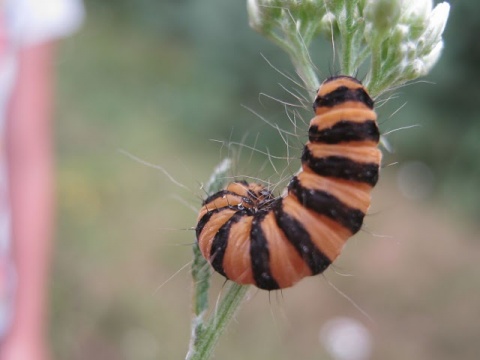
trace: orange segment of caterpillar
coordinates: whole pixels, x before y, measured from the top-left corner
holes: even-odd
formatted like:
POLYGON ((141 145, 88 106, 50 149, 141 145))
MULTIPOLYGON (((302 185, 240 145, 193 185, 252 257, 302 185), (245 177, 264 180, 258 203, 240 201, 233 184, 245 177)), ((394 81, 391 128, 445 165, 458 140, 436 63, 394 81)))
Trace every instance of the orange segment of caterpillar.
POLYGON ((373 107, 373 101, 360 81, 348 76, 337 76, 328 79, 321 85, 313 105, 316 116, 311 120, 308 134, 310 139, 305 146, 301 157, 302 169, 290 182, 285 197, 276 197, 260 184, 239 181, 231 183, 224 189, 208 197, 199 213, 196 234, 200 250, 216 271, 232 281, 242 284, 252 284, 262 289, 271 290, 290 287, 305 277, 321 273, 338 257, 346 241, 361 228, 364 217, 370 205, 370 192, 378 180, 381 153, 378 148, 379 132, 373 107))

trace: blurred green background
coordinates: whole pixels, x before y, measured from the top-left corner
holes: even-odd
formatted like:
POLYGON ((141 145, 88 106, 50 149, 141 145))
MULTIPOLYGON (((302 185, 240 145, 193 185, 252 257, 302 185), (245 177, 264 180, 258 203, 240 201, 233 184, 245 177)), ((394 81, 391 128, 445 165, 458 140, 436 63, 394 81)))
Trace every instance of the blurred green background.
MULTIPOLYGON (((262 55, 285 73, 294 73, 285 54, 248 28, 245 1, 193 0, 87 0, 87 20, 81 32, 61 44, 57 63, 58 75, 56 132, 58 155, 58 227, 51 295, 51 334, 55 359, 183 359, 189 340, 191 286, 188 266, 170 280, 171 276, 190 261, 196 214, 204 194, 201 188, 216 164, 227 154, 237 159, 232 176, 261 177, 274 183, 280 180, 265 155, 224 145, 211 139, 244 143, 275 155, 287 156, 286 147, 278 132, 244 107, 251 108, 273 123, 292 131, 284 106, 260 93, 290 102, 294 100, 280 85, 292 90, 295 86, 270 66, 262 55), (162 171, 128 157, 125 152, 161 167, 190 190, 175 186, 162 171)), ((397 90, 398 97, 379 110, 383 132, 415 124, 419 127, 392 133, 388 138, 396 152, 385 155, 385 166, 364 231, 351 240, 340 260, 325 275, 304 280, 292 289, 270 294, 254 290, 218 346, 215 359, 332 359, 318 338, 323 325, 336 317, 350 317, 367 327, 372 337, 372 359, 477 359, 480 353, 480 246, 479 237, 480 187, 480 120, 478 110, 480 67, 479 21, 480 1, 453 1, 445 37, 445 55, 425 81, 397 90), (344 292, 373 319, 372 323, 328 282, 344 292)), ((335 72, 330 43, 326 42, 313 54, 323 79, 335 72)), ((299 136, 291 139, 288 157, 298 159, 308 126, 299 121, 299 136)), ((298 168, 299 161, 278 160, 273 165, 286 177, 298 168)), ((216 275, 211 300, 215 303, 224 281, 216 275)), ((309 121, 310 109, 305 109, 304 121, 309 121)))

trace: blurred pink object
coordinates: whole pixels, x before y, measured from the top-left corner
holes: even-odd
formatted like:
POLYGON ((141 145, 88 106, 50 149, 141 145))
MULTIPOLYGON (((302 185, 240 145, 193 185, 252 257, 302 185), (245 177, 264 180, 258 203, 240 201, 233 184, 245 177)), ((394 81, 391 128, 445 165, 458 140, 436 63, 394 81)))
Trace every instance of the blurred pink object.
POLYGON ((53 235, 54 191, 52 127, 53 41, 69 35, 79 28, 84 16, 83 7, 79 0, 5 0, 0 2, 0 341, 0 360, 41 360, 49 358, 44 336, 46 332, 45 319, 50 249, 53 235))

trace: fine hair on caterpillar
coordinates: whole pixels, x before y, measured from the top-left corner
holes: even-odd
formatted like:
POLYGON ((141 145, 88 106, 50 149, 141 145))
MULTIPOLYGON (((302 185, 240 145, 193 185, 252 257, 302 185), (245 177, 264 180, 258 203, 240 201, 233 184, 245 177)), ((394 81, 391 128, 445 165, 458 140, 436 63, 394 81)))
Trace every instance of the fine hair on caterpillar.
POLYGON ((277 69, 265 58, 268 64, 295 85, 289 89, 286 85, 278 84, 289 96, 290 100, 283 99, 264 93, 259 93, 258 100, 262 106, 266 106, 266 102, 274 102, 278 110, 278 104, 283 111, 276 111, 278 118, 273 119, 263 116, 259 111, 245 105, 241 106, 260 120, 250 127, 240 140, 233 140, 233 129, 228 140, 211 140, 220 144, 221 157, 226 157, 232 159, 232 167, 230 173, 229 181, 240 180, 246 180, 260 183, 275 194, 279 194, 299 168, 298 160, 307 137, 308 119, 311 113, 312 98, 307 93, 311 93, 294 78, 277 69), (263 125, 270 128, 268 132, 260 130, 263 125), (282 149, 278 146, 282 144, 282 149))
POLYGON ((250 182, 257 182, 262 184, 269 190, 275 193, 279 193, 278 188, 284 187, 287 182, 298 169, 298 158, 303 146, 304 141, 300 139, 298 134, 284 129, 277 124, 271 122, 252 110, 248 109, 266 124, 274 129, 268 133, 260 132, 253 134, 247 134, 240 141, 232 140, 212 140, 220 144, 222 155, 232 160, 232 166, 227 177, 224 179, 230 182, 237 180, 246 180, 250 182), (273 148, 269 148, 269 141, 271 144, 272 136, 275 139, 273 148), (285 150, 279 151, 278 144, 282 144, 285 150))
POLYGON ((270 290, 290 287, 305 277, 322 273, 339 255, 347 239, 360 230, 365 215, 370 205, 370 193, 378 178, 382 152, 377 147, 380 136, 373 107, 373 101, 360 81, 350 76, 336 76, 327 79, 319 89, 313 105, 315 116, 311 121, 308 133, 309 140, 306 144, 301 157, 302 169, 290 180, 287 193, 281 197, 275 197, 271 191, 260 184, 241 180, 230 183, 226 188, 207 197, 199 214, 196 230, 197 240, 202 254, 212 265, 215 270, 227 278, 241 284, 252 284, 261 289, 270 290))

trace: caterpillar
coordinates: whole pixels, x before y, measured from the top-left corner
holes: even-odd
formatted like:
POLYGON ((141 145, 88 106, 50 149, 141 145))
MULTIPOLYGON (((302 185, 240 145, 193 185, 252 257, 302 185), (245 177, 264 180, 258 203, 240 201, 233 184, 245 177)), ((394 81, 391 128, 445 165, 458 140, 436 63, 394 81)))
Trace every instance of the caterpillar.
POLYGON ((228 184, 225 189, 209 196, 203 203, 195 230, 198 244, 202 254, 218 273, 239 284, 252 284, 262 289, 272 290, 290 287, 305 277, 322 273, 339 255, 346 241, 361 228, 365 214, 370 205, 370 192, 377 182, 382 154, 378 148, 379 134, 373 101, 360 81, 352 77, 343 75, 328 78, 321 84, 313 105, 315 116, 311 121, 308 132, 309 141, 305 144, 301 158, 302 168, 290 181, 285 196, 276 197, 266 188, 260 184, 237 181, 228 184))

